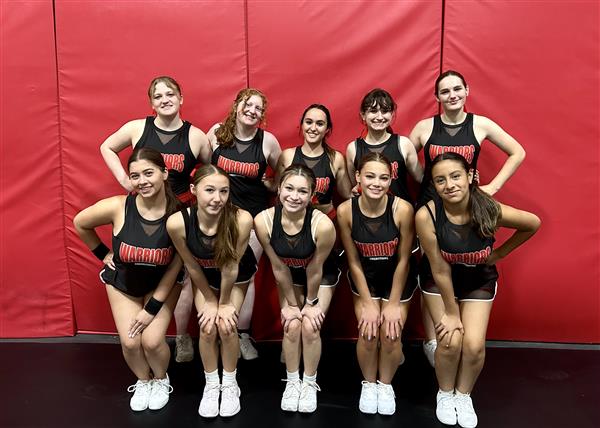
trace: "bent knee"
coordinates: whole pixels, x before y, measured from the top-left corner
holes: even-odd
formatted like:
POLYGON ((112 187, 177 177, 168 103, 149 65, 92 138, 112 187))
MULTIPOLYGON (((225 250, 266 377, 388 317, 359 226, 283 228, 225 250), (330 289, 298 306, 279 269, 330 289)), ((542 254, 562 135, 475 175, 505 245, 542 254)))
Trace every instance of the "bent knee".
POLYGON ((131 353, 134 352, 140 351, 142 348, 142 344, 140 335, 138 335, 134 338, 121 338, 121 344, 123 352, 131 353))
POLYGON ((290 322, 287 331, 284 331, 284 336, 288 339, 294 341, 295 341, 299 340, 302 328, 302 324, 299 320, 295 319, 290 322))
POLYGON ((481 360, 485 358, 485 343, 470 341, 464 341, 462 347, 462 353, 463 359, 472 361, 475 360, 481 360))
POLYGON ((306 318, 304 318, 302 322, 302 337, 307 340, 312 341, 318 340, 320 337, 320 331, 318 328, 316 331, 310 321, 306 318))
POLYGON ((152 335, 147 335, 146 333, 142 333, 141 344, 144 350, 152 352, 156 351, 166 344, 165 337, 161 335, 162 336, 152 335))

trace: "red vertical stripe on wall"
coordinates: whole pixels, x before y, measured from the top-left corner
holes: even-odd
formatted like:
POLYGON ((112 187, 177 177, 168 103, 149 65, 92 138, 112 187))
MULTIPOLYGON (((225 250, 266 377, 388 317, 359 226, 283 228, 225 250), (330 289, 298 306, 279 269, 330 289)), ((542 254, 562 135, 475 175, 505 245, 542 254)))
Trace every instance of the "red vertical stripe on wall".
POLYGON ((0 228, 0 337, 35 337, 72 335, 74 331, 73 317, 64 236, 64 224, 58 117, 56 90, 57 86, 54 41, 52 1, 31 2, 3 2, 0 26, 2 47, 0 66, 1 86, 0 228))

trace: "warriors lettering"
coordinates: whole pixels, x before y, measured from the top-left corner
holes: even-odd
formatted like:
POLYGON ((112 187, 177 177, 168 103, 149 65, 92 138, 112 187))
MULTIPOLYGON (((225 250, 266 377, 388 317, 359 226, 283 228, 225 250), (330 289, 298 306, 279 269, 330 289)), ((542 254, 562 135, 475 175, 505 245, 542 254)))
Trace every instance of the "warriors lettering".
POLYGON ((168 265, 172 259, 174 250, 172 246, 165 248, 146 248, 133 246, 122 242, 119 248, 119 258, 125 263, 144 263, 156 265, 168 265))
POLYGON ((364 257, 390 257, 397 253, 398 238, 395 238, 394 240, 382 243, 363 243, 355 241, 354 242, 361 255, 364 257))
POLYGON ((251 178, 257 178, 259 173, 260 166, 258 162, 253 163, 243 162, 233 160, 226 158, 220 155, 217 162, 217 166, 218 166, 227 172, 231 174, 235 174, 245 176, 251 178))
POLYGON ((474 157, 475 151, 474 145, 464 146, 441 146, 432 144, 429 148, 429 153, 430 159, 433 159, 437 156, 443 153, 450 152, 456 153, 464 157, 469 165, 472 163, 474 157))
POLYGON ((487 246, 486 248, 478 251, 463 253, 448 253, 442 250, 441 251, 442 256, 448 263, 453 264, 460 264, 469 265, 484 264, 490 255, 492 251, 491 247, 487 246))

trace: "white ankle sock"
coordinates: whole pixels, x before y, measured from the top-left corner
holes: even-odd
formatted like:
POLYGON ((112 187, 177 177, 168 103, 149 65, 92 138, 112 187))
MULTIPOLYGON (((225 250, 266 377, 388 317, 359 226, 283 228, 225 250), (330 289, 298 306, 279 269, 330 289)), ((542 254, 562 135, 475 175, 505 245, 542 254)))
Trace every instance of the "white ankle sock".
POLYGON ((218 370, 215 370, 215 371, 208 373, 210 372, 204 372, 207 384, 219 384, 219 381, 218 370))
POLYGON ((237 369, 232 372, 228 372, 224 370, 223 371, 222 380, 222 384, 224 385, 228 385, 236 383, 236 377, 237 369))

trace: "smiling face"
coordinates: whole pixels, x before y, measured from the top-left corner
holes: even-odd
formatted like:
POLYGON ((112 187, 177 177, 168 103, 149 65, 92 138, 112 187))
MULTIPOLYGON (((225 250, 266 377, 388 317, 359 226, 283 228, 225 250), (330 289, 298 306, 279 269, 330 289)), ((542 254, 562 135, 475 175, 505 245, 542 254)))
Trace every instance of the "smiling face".
POLYGON ((444 202, 455 204, 463 201, 469 197, 470 192, 469 187, 472 182, 473 176, 472 172, 467 172, 464 165, 460 161, 447 159, 437 162, 432 168, 432 180, 436 191, 444 202))
POLYGON ((312 144, 321 143, 329 132, 330 126, 327 120, 326 113, 320 109, 316 108, 312 108, 306 112, 303 118, 301 126, 302 132, 305 142, 312 144))
POLYGON ((309 181, 305 176, 301 175, 290 174, 282 179, 279 189, 279 200, 285 210, 290 213, 296 213, 306 209, 310 201, 313 191, 313 190, 309 181))
POLYGON ((151 98, 151 104, 157 115, 164 116, 173 116, 179 113, 180 108, 183 103, 183 98, 176 88, 169 85, 165 82, 159 81, 154 87, 151 98))
POLYGON ((391 182, 391 175, 389 166, 385 163, 378 161, 368 161, 362 166, 360 170, 356 172, 356 180, 360 185, 360 187, 364 196, 371 199, 380 199, 388 192, 391 182))
POLYGON ((444 111, 450 112, 463 109, 469 92, 468 88, 460 77, 455 75, 448 75, 439 81, 437 88, 436 99, 441 105, 444 111))
POLYGON ((129 165, 129 179, 134 190, 138 192, 138 194, 145 198, 154 196, 163 190, 165 179, 166 181, 169 173, 165 170, 161 170, 158 166, 146 159, 142 159, 131 162, 129 165))
POLYGON ((219 215, 229 198, 230 187, 229 179, 224 175, 214 171, 213 174, 205 175, 194 184, 190 185, 191 192, 196 196, 198 209, 211 216, 219 215))
POLYGON ((370 107, 363 113, 360 114, 367 127, 369 131, 385 131, 390 125, 392 121, 394 112, 389 107, 381 106, 379 104, 375 104, 370 107))
POLYGON ((265 109, 263 99, 258 95, 251 95, 251 96, 239 102, 236 108, 236 118, 237 122, 245 126, 254 127, 258 126, 262 120, 265 109))

